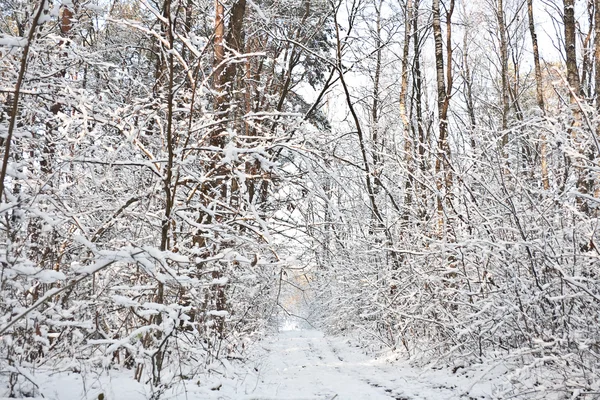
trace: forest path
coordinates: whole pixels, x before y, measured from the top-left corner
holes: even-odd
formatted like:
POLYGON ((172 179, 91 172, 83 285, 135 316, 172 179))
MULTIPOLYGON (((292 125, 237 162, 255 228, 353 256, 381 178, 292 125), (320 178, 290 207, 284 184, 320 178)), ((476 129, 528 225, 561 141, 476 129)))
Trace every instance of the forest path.
POLYGON ((285 331, 267 339, 262 344, 263 354, 254 360, 255 376, 248 376, 238 388, 238 395, 242 395, 244 399, 265 400, 336 399, 340 400, 353 399, 386 400, 393 399, 402 400, 433 399, 437 400, 450 399, 488 398, 485 394, 487 388, 478 388, 477 394, 472 393, 471 384, 457 385, 457 377, 441 371, 425 371, 413 368, 406 364, 374 359, 364 355, 359 349, 352 347, 343 339, 327 338, 320 332, 312 330, 285 331))
MULTIPOLYGON (((316 330, 289 330, 268 336, 256 344, 245 363, 230 363, 225 359, 214 363, 210 368, 214 373, 210 375, 199 375, 185 382, 174 379, 161 396, 161 400, 388 400, 475 400, 499 398, 491 395, 494 381, 488 380, 489 368, 482 367, 462 369, 453 374, 447 369, 421 369, 413 367, 404 360, 387 359, 383 357, 376 359, 365 355, 360 348, 351 346, 347 339, 326 336, 316 330)), ((152 388, 133 379, 131 370, 103 369, 77 373, 67 370, 60 372, 40 372, 34 377, 45 400, 95 400, 101 392, 106 400, 149 400, 152 396, 152 388)))

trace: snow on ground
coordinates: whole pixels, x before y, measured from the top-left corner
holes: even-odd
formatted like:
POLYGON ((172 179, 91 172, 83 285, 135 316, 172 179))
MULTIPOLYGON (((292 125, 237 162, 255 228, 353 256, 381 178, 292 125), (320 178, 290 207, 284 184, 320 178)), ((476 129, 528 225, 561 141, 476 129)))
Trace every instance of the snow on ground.
POLYGON ((263 400, 338 399, 367 399, 371 400, 384 399, 412 400, 425 399, 437 400, 450 399, 490 399, 492 388, 490 383, 472 384, 472 378, 458 378, 446 371, 425 371, 413 368, 406 363, 391 362, 384 359, 374 359, 364 355, 357 347, 352 347, 343 339, 326 337, 320 332, 312 330, 287 330, 274 337, 266 339, 263 344, 263 355, 254 361, 255 374, 250 375, 236 388, 236 392, 231 398, 263 400))
MULTIPOLYGON (((377 359, 364 355, 359 348, 351 346, 347 340, 340 338, 330 338, 315 330, 297 330, 294 325, 288 325, 277 334, 267 337, 258 343, 249 363, 243 366, 233 366, 225 362, 220 374, 214 374, 209 378, 198 378, 185 384, 179 382, 165 391, 160 399, 178 399, 201 400, 205 399, 276 400, 362 400, 395 399, 399 400, 492 399, 492 384, 477 373, 454 375, 447 370, 424 370, 411 367, 406 361, 391 361, 384 358, 377 359)), ((98 394, 103 393, 105 400, 142 400, 150 398, 152 394, 148 386, 137 382, 127 375, 129 371, 105 371, 97 374, 55 373, 45 377, 38 375, 36 380, 40 386, 40 392, 46 399, 61 400, 90 400, 98 398, 98 394)))

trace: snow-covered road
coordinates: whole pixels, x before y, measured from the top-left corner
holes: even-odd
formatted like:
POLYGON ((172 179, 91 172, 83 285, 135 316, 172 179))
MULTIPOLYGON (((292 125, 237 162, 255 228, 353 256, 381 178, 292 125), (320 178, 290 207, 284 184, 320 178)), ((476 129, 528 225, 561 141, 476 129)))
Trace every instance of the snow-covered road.
MULTIPOLYGON (((492 385, 487 379, 489 370, 483 369, 460 370, 454 374, 447 369, 434 370, 414 368, 406 362, 366 356, 360 348, 352 346, 347 339, 327 337, 315 330, 290 330, 267 336, 258 342, 246 362, 232 364, 225 359, 214 363, 209 369, 214 372, 210 375, 202 375, 186 381, 172 380, 160 397, 161 400, 324 400, 361 400, 396 399, 400 400, 490 399, 499 398, 491 395, 492 385)), ((49 374, 38 373, 35 378, 45 398, 53 400, 96 400, 101 392, 106 400, 146 400, 152 397, 152 387, 133 380, 131 370, 111 370, 84 373, 65 372, 49 374)))
POLYGON ((390 362, 382 359, 378 360, 365 356, 361 351, 342 339, 327 338, 320 332, 312 330, 296 331, 282 332, 276 336, 266 339, 263 343, 264 354, 254 361, 256 374, 245 379, 242 386, 237 388, 239 398, 262 400, 336 399, 340 400, 363 399, 403 399, 473 399, 489 398, 486 394, 490 385, 476 385, 472 388, 468 377, 453 376, 446 372, 414 369, 405 363, 390 362))

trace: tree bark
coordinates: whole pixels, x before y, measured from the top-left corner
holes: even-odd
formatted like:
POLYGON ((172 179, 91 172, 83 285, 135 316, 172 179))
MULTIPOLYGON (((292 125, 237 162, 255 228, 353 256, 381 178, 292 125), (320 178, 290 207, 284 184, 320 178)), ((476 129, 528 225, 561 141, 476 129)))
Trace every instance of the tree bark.
POLYGON ((408 220, 412 202, 412 192, 414 188, 413 150, 413 146, 411 134, 411 124, 407 112, 408 74, 408 69, 409 51, 411 35, 411 21, 413 10, 412 0, 406 0, 405 9, 405 16, 404 39, 402 56, 401 85, 399 100, 400 115, 403 126, 403 132, 405 159, 407 174, 405 185, 405 202, 406 210, 404 214, 404 219, 408 220))
MULTIPOLYGON (((539 51, 535 26, 535 21, 533 11, 533 0, 527 0, 528 16, 529 29, 532 42, 533 55, 535 72, 536 88, 536 98, 538 106, 544 116, 546 115, 545 104, 543 89, 542 75, 540 61, 539 51)), ((544 190, 549 190, 550 186, 549 183, 547 157, 547 141, 545 133, 541 132, 540 156, 541 160, 541 167, 542 183, 544 190)))
POLYGON ((69 36, 72 28, 72 24, 74 15, 73 10, 71 10, 68 6, 64 5, 62 7, 62 13, 60 19, 60 27, 61 33, 65 36, 69 36))
POLYGON ((496 14, 497 12, 497 17, 500 40, 501 76, 502 116, 502 130, 503 132, 501 142, 501 146, 504 147, 508 142, 508 134, 506 131, 508 127, 508 115, 510 107, 508 80, 508 47, 506 35, 506 28, 504 14, 503 0, 498 0, 496 14))
POLYGON ((415 104, 417 136, 418 138, 418 150, 419 164, 422 172, 427 171, 427 162, 425 156, 425 144, 426 140, 424 126, 422 105, 423 89, 423 81, 420 60, 420 54, 421 50, 420 43, 420 38, 418 24, 419 0, 415 0, 415 4, 413 10, 413 17, 412 21, 413 29, 413 43, 414 55, 413 72, 414 70, 413 86, 414 96, 412 97, 415 104))
POLYGON ((573 93, 581 97, 582 93, 577 64, 576 45, 576 26, 574 6, 575 0, 564 0, 564 21, 565 48, 566 56, 567 78, 568 83, 571 88, 571 102, 575 103, 573 93))
MULTIPOLYGON (((215 15, 214 38, 213 43, 214 47, 213 76, 214 88, 217 93, 215 100, 215 111, 217 111, 219 117, 223 118, 225 113, 223 109, 226 107, 226 92, 224 76, 224 59, 225 57, 224 42, 225 31, 224 26, 224 7, 221 0, 215 0, 215 15)), ((210 141, 211 146, 223 147, 224 143, 224 139, 221 134, 224 129, 219 128, 211 134, 210 141)))
MULTIPOLYGON (((217 93, 215 101, 215 112, 221 121, 211 133, 209 142, 212 147, 224 148, 226 143, 226 120, 232 105, 233 98, 232 94, 234 89, 237 70, 237 62, 228 61, 229 57, 242 52, 244 47, 243 24, 246 8, 246 0, 238 0, 232 6, 229 24, 225 33, 224 7, 221 0, 215 0, 214 52, 214 88, 217 93)), ((206 205, 212 202, 216 196, 227 203, 227 185, 224 177, 230 174, 226 166, 219 166, 220 153, 216 153, 208 164, 209 174, 215 176, 202 185, 202 194, 206 205)), ((227 307, 227 298, 225 290, 225 286, 217 284, 212 287, 215 298, 215 306, 217 311, 224 311, 227 307)), ((219 338, 223 340, 225 328, 225 318, 218 316, 216 321, 219 338)), ((199 220, 207 223, 212 222, 212 215, 201 215, 199 220)), ((222 278, 222 270, 213 270, 212 277, 216 280, 222 278)), ((199 235, 195 242, 201 246, 205 246, 207 242, 199 235)), ((234 196, 233 191, 238 191, 237 182, 232 182, 232 191, 230 195, 230 200, 234 196)))
POLYGON ((379 191, 381 186, 380 177, 381 162, 379 152, 379 144, 382 139, 379 136, 379 125, 380 85, 382 62, 381 22, 381 11, 383 0, 379 0, 375 7, 376 9, 376 14, 375 47, 376 51, 375 55, 376 59, 374 75, 373 96, 371 115, 372 124, 371 128, 372 154, 374 174, 374 188, 376 195, 379 191))
POLYGON ((443 216, 443 197, 448 195, 452 182, 451 172, 449 167, 450 151, 447 139, 449 100, 452 87, 452 64, 451 19, 454 8, 454 0, 450 0, 450 5, 446 13, 446 72, 444 72, 444 64, 443 41, 441 29, 440 6, 440 0, 433 0, 433 30, 435 46, 436 74, 438 111, 439 123, 438 154, 436 158, 435 169, 438 194, 437 199, 437 205, 439 217, 439 234, 443 232, 444 219, 443 216))
POLYGON ((532 42, 533 55, 534 63, 536 86, 536 98, 538 106, 545 115, 545 103, 543 91, 543 85, 541 68, 538 43, 535 26, 535 21, 533 11, 533 0, 527 0, 529 29, 532 42))
POLYGON ((463 35, 463 76, 465 99, 470 125, 470 129, 469 136, 471 148, 475 150, 476 144, 474 134, 475 129, 477 124, 476 120, 472 86, 473 86, 471 69, 470 68, 468 54, 468 33, 470 29, 465 29, 463 35))
MULTIPOLYGON (((595 86, 594 90, 595 98, 596 118, 600 115, 600 0, 594 0, 594 29, 595 33, 594 42, 595 74, 594 79, 595 86)), ((600 185, 597 180, 594 190, 594 195, 596 198, 600 197, 600 185)), ((600 120, 596 124, 596 136, 600 138, 600 120)))
MULTIPOLYGON (((588 31, 582 41, 582 45, 583 57, 581 65, 581 69, 582 69, 580 82, 581 88, 581 95, 587 98, 591 97, 592 72, 593 66, 592 36, 594 32, 594 5, 593 0, 588 0, 587 10, 588 14, 588 20, 589 24, 588 31)), ((583 31, 579 33, 583 35, 583 31)))
MULTIPOLYGON (((600 115, 600 0, 594 0, 595 7, 594 18, 594 25, 595 33, 594 42, 595 64, 596 64, 595 71, 595 104, 598 115, 600 115)), ((600 123, 598 123, 596 129, 596 133, 600 138, 600 123)))

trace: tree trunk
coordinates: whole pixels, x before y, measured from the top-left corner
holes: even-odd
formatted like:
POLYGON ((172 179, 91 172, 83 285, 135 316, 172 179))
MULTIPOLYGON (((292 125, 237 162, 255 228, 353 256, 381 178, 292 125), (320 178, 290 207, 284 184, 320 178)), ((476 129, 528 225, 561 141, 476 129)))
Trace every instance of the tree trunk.
POLYGON ((71 10, 68 6, 64 5, 62 7, 62 13, 60 19, 60 27, 61 33, 65 36, 69 36, 72 28, 72 24, 74 15, 73 10, 71 10))
MULTIPOLYGON (((582 147, 581 139, 578 136, 578 129, 581 125, 582 115, 580 108, 578 97, 583 96, 577 63, 576 42, 577 27, 576 24, 574 6, 575 0, 564 0, 564 15, 563 19, 564 27, 565 45, 567 76, 567 83, 569 87, 570 99, 574 120, 569 130, 573 143, 574 148, 583 155, 585 151, 582 147)), ((577 177, 577 188, 580 193, 584 194, 588 194, 587 180, 584 172, 576 157, 570 156, 568 162, 574 166, 577 177)), ((581 196, 577 196, 577 205, 580 210, 587 213, 589 210, 587 203, 581 196)))
MULTIPOLYGON (((214 55, 214 88, 217 93, 215 101, 215 112, 221 121, 211 133, 209 142, 211 146, 224 148, 226 143, 226 123, 227 116, 232 107, 233 93, 237 71, 237 62, 228 61, 228 58, 244 50, 243 24, 246 8, 246 0, 238 0, 233 4, 227 34, 225 34, 224 6, 221 0, 215 0, 214 55)), ((218 166, 221 153, 216 153, 208 164, 209 174, 215 176, 202 186, 202 190, 205 206, 217 199, 227 203, 227 185, 224 177, 231 174, 225 165, 218 166)), ((215 298, 215 306, 217 311, 224 311, 227 307, 227 299, 225 291, 225 286, 217 284, 212 287, 215 298)), ((218 316, 216 323, 216 329, 220 339, 224 338, 225 322, 224 317, 218 316)), ((213 217, 208 214, 201 214, 199 221, 211 222, 213 217)), ((212 273, 213 279, 218 280, 222 278, 222 271, 215 269, 212 273)), ((198 236, 195 242, 202 246, 207 245, 202 237, 198 236)), ((232 182, 232 189, 237 191, 237 183, 232 182)), ((231 192, 230 197, 235 196, 231 192)))
POLYGON ((508 142, 508 132, 506 132, 508 125, 508 115, 510 107, 508 80, 508 47, 506 35, 506 28, 504 16, 503 0, 498 0, 497 5, 497 16, 500 39, 501 76, 502 115, 502 127, 503 135, 502 133, 501 146, 504 147, 508 142))
POLYGON ((566 56, 567 78, 568 83, 571 88, 571 100, 573 104, 575 101, 573 94, 580 96, 582 95, 577 63, 576 46, 576 34, 577 30, 575 18, 574 4, 576 0, 564 0, 564 21, 565 48, 566 56))
POLYGON ((539 51, 537 38, 535 26, 535 21, 533 11, 533 0, 527 0, 528 14, 529 29, 532 42, 533 53, 535 73, 536 87, 536 98, 538 106, 545 115, 545 104, 543 90, 542 74, 541 69, 539 51))
MULTIPOLYGON (((224 110, 226 102, 226 92, 224 76, 224 60, 225 56, 224 45, 224 38, 225 34, 224 23, 224 7, 221 0, 215 0, 215 8, 214 45, 213 76, 214 88, 217 93, 215 100, 215 110, 218 114, 217 117, 224 118, 224 110)), ((224 143, 224 139, 221 134, 223 129, 220 128, 211 134, 210 141, 211 146, 223 147, 224 143)))
MULTIPOLYGON (((538 106, 544 116, 546 114, 543 90, 542 74, 541 69, 537 37, 535 27, 535 21, 533 11, 533 0, 527 0, 528 14, 529 29, 532 42, 533 54, 535 71, 536 89, 536 97, 538 106)), ((547 141, 545 133, 541 132, 541 139, 540 153, 541 163, 541 167, 542 183, 544 190, 549 190, 550 186, 549 184, 547 156, 547 141)))
MULTIPOLYGON (((600 113, 600 0, 594 0, 594 28, 595 32, 594 43, 595 72, 594 80, 595 82, 595 87, 594 89, 595 97, 596 119, 600 113)), ((596 198, 600 197, 600 186, 597 181, 594 190, 594 195, 596 198)), ((600 120, 596 124, 596 136, 600 139, 600 120)))
POLYGON ((444 70, 443 38, 442 38, 440 14, 440 0, 433 0, 433 29, 435 48, 437 95, 439 124, 438 153, 435 164, 436 180, 438 193, 437 200, 437 205, 439 217, 439 233, 442 234, 444 222, 443 197, 448 195, 451 185, 452 178, 449 166, 450 151, 447 139, 448 119, 448 113, 450 97, 450 93, 452 86, 452 64, 451 19, 454 8, 454 0, 449 1, 451 2, 446 14, 446 44, 447 48, 446 77, 444 70))
POLYGON ((427 162, 425 156, 426 151, 425 146, 426 139, 425 136, 422 105, 423 91, 423 83, 422 72, 420 62, 420 54, 421 50, 420 43, 420 38, 418 26, 418 22, 419 0, 416 0, 413 10, 413 17, 412 21, 413 29, 413 37, 414 59, 413 69, 414 73, 413 84, 414 99, 417 125, 418 149, 419 164, 422 172, 427 171, 427 162))
POLYGON ((408 117, 406 105, 407 103, 408 81, 408 68, 409 50, 411 34, 412 0, 406 0, 405 9, 405 23, 404 38, 402 58, 401 83, 401 87, 399 99, 400 116, 403 124, 405 161, 407 172, 407 176, 405 184, 405 202, 406 210, 404 213, 404 219, 408 221, 412 203, 412 192, 414 188, 413 150, 413 146, 411 134, 411 124, 408 117))
POLYGON ((376 10, 376 25, 375 36, 376 61, 374 74, 373 97, 371 115, 371 128, 372 152, 374 180, 374 189, 376 194, 379 193, 381 186, 380 176, 381 162, 379 152, 381 138, 379 136, 379 116, 380 94, 380 83, 382 64, 381 31, 381 11, 383 0, 379 0, 375 6, 376 10))
MULTIPOLYGON (((594 0, 595 7, 594 20, 595 37, 594 38, 595 68, 595 100, 596 110, 599 116, 600 114, 600 0, 594 0)), ((598 123, 596 129, 596 133, 600 138, 600 123, 598 123)))
POLYGON ((476 120, 472 86, 473 86, 472 75, 469 64, 468 53, 468 33, 470 29, 464 29, 463 38, 463 76, 465 99, 470 125, 470 129, 469 136, 471 148, 475 149, 476 145, 475 138, 475 129, 477 124, 476 120))
POLYGON ((589 27, 587 33, 582 41, 583 57, 581 66, 582 70, 580 82, 581 88, 581 95, 588 98, 591 97, 592 71, 593 67, 592 46, 591 40, 594 32, 594 5, 593 0, 588 0, 588 4, 587 6, 589 27))

